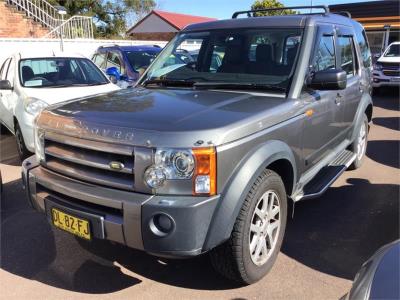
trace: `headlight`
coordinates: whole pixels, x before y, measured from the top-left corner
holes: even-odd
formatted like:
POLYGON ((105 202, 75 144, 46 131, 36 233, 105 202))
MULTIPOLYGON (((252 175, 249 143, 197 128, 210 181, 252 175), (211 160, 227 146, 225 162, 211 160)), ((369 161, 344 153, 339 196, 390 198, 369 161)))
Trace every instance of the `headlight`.
POLYGON ((187 179, 191 178, 194 168, 194 157, 191 150, 181 149, 158 149, 155 154, 155 164, 164 167, 166 176, 166 179, 187 179))
POLYGON ((382 69, 382 65, 380 63, 376 63, 373 67, 373 69, 377 71, 381 71, 382 69))
POLYGON ((216 156, 214 148, 177 149, 172 149, 160 148, 156 150, 154 160, 155 164, 147 169, 144 175, 144 179, 147 185, 153 189, 161 188, 167 180, 192 180, 193 184, 193 194, 196 195, 201 194, 214 195, 216 192, 216 156))
POLYGON ((44 130, 38 127, 37 123, 37 119, 39 118, 36 118, 34 122, 34 137, 35 151, 37 162, 39 163, 45 159, 44 148, 44 130))
POLYGON ((24 104, 25 111, 30 114, 34 116, 35 116, 45 108, 49 105, 48 104, 40 99, 28 97, 28 98, 25 99, 24 104))

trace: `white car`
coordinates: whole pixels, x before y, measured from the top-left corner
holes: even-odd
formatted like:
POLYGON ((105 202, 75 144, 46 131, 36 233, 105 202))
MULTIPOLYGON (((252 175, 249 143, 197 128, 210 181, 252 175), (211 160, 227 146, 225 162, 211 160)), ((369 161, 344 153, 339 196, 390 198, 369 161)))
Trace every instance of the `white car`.
POLYGON ((382 86, 400 86, 400 42, 395 42, 390 44, 378 60, 374 66, 373 75, 373 87, 378 88, 382 86))
POLYGON ((34 120, 41 110, 48 106, 77 98, 119 90, 119 87, 110 82, 103 72, 89 59, 79 54, 56 53, 44 51, 40 54, 24 53, 16 53, 4 61, 0 69, 0 123, 9 129, 16 137, 19 154, 21 158, 25 158, 34 152, 33 127, 34 120))

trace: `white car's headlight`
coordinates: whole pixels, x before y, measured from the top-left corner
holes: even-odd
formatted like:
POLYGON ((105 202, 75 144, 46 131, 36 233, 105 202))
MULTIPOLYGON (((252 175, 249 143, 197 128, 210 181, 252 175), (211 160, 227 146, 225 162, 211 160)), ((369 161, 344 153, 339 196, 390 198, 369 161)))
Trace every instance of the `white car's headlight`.
POLYGON ((378 63, 376 63, 373 67, 373 69, 377 71, 381 71, 382 69, 382 64, 378 63))
POLYGON ((160 148, 156 150, 154 158, 154 164, 147 169, 144 175, 144 179, 147 185, 153 189, 157 189, 163 186, 166 181, 171 180, 193 180, 193 195, 215 195, 216 191, 216 157, 215 148, 211 147, 209 148, 175 149, 160 148))
POLYGON ((44 145, 44 130, 38 127, 37 122, 38 118, 36 118, 34 122, 34 137, 35 153, 37 162, 40 163, 40 162, 45 160, 44 145))
POLYGON ((27 97, 24 101, 24 108, 26 112, 34 116, 35 116, 45 108, 49 105, 45 102, 39 99, 30 97, 27 97))

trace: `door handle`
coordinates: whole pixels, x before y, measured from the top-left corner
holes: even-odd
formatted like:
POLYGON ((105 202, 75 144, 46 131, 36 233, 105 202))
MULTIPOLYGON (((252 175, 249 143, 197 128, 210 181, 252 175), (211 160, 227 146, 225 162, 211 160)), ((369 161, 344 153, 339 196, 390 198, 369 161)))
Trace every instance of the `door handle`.
POLYGON ((338 105, 339 106, 341 104, 342 100, 342 95, 338 93, 335 98, 335 102, 337 106, 338 105))

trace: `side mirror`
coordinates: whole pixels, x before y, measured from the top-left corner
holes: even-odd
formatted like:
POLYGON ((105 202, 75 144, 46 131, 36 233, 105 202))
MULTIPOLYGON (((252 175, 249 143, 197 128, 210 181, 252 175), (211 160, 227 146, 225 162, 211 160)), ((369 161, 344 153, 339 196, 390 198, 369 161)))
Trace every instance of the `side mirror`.
POLYGON ((340 69, 329 69, 327 70, 319 71, 315 72, 310 80, 309 79, 308 87, 318 90, 341 90, 346 88, 347 84, 347 76, 346 72, 340 69))
POLYGON ((111 67, 106 70, 106 73, 109 77, 111 81, 111 82, 116 83, 120 80, 121 76, 117 68, 115 67, 111 67))
POLYGON ((9 80, 0 80, 0 90, 13 90, 13 88, 9 80))

